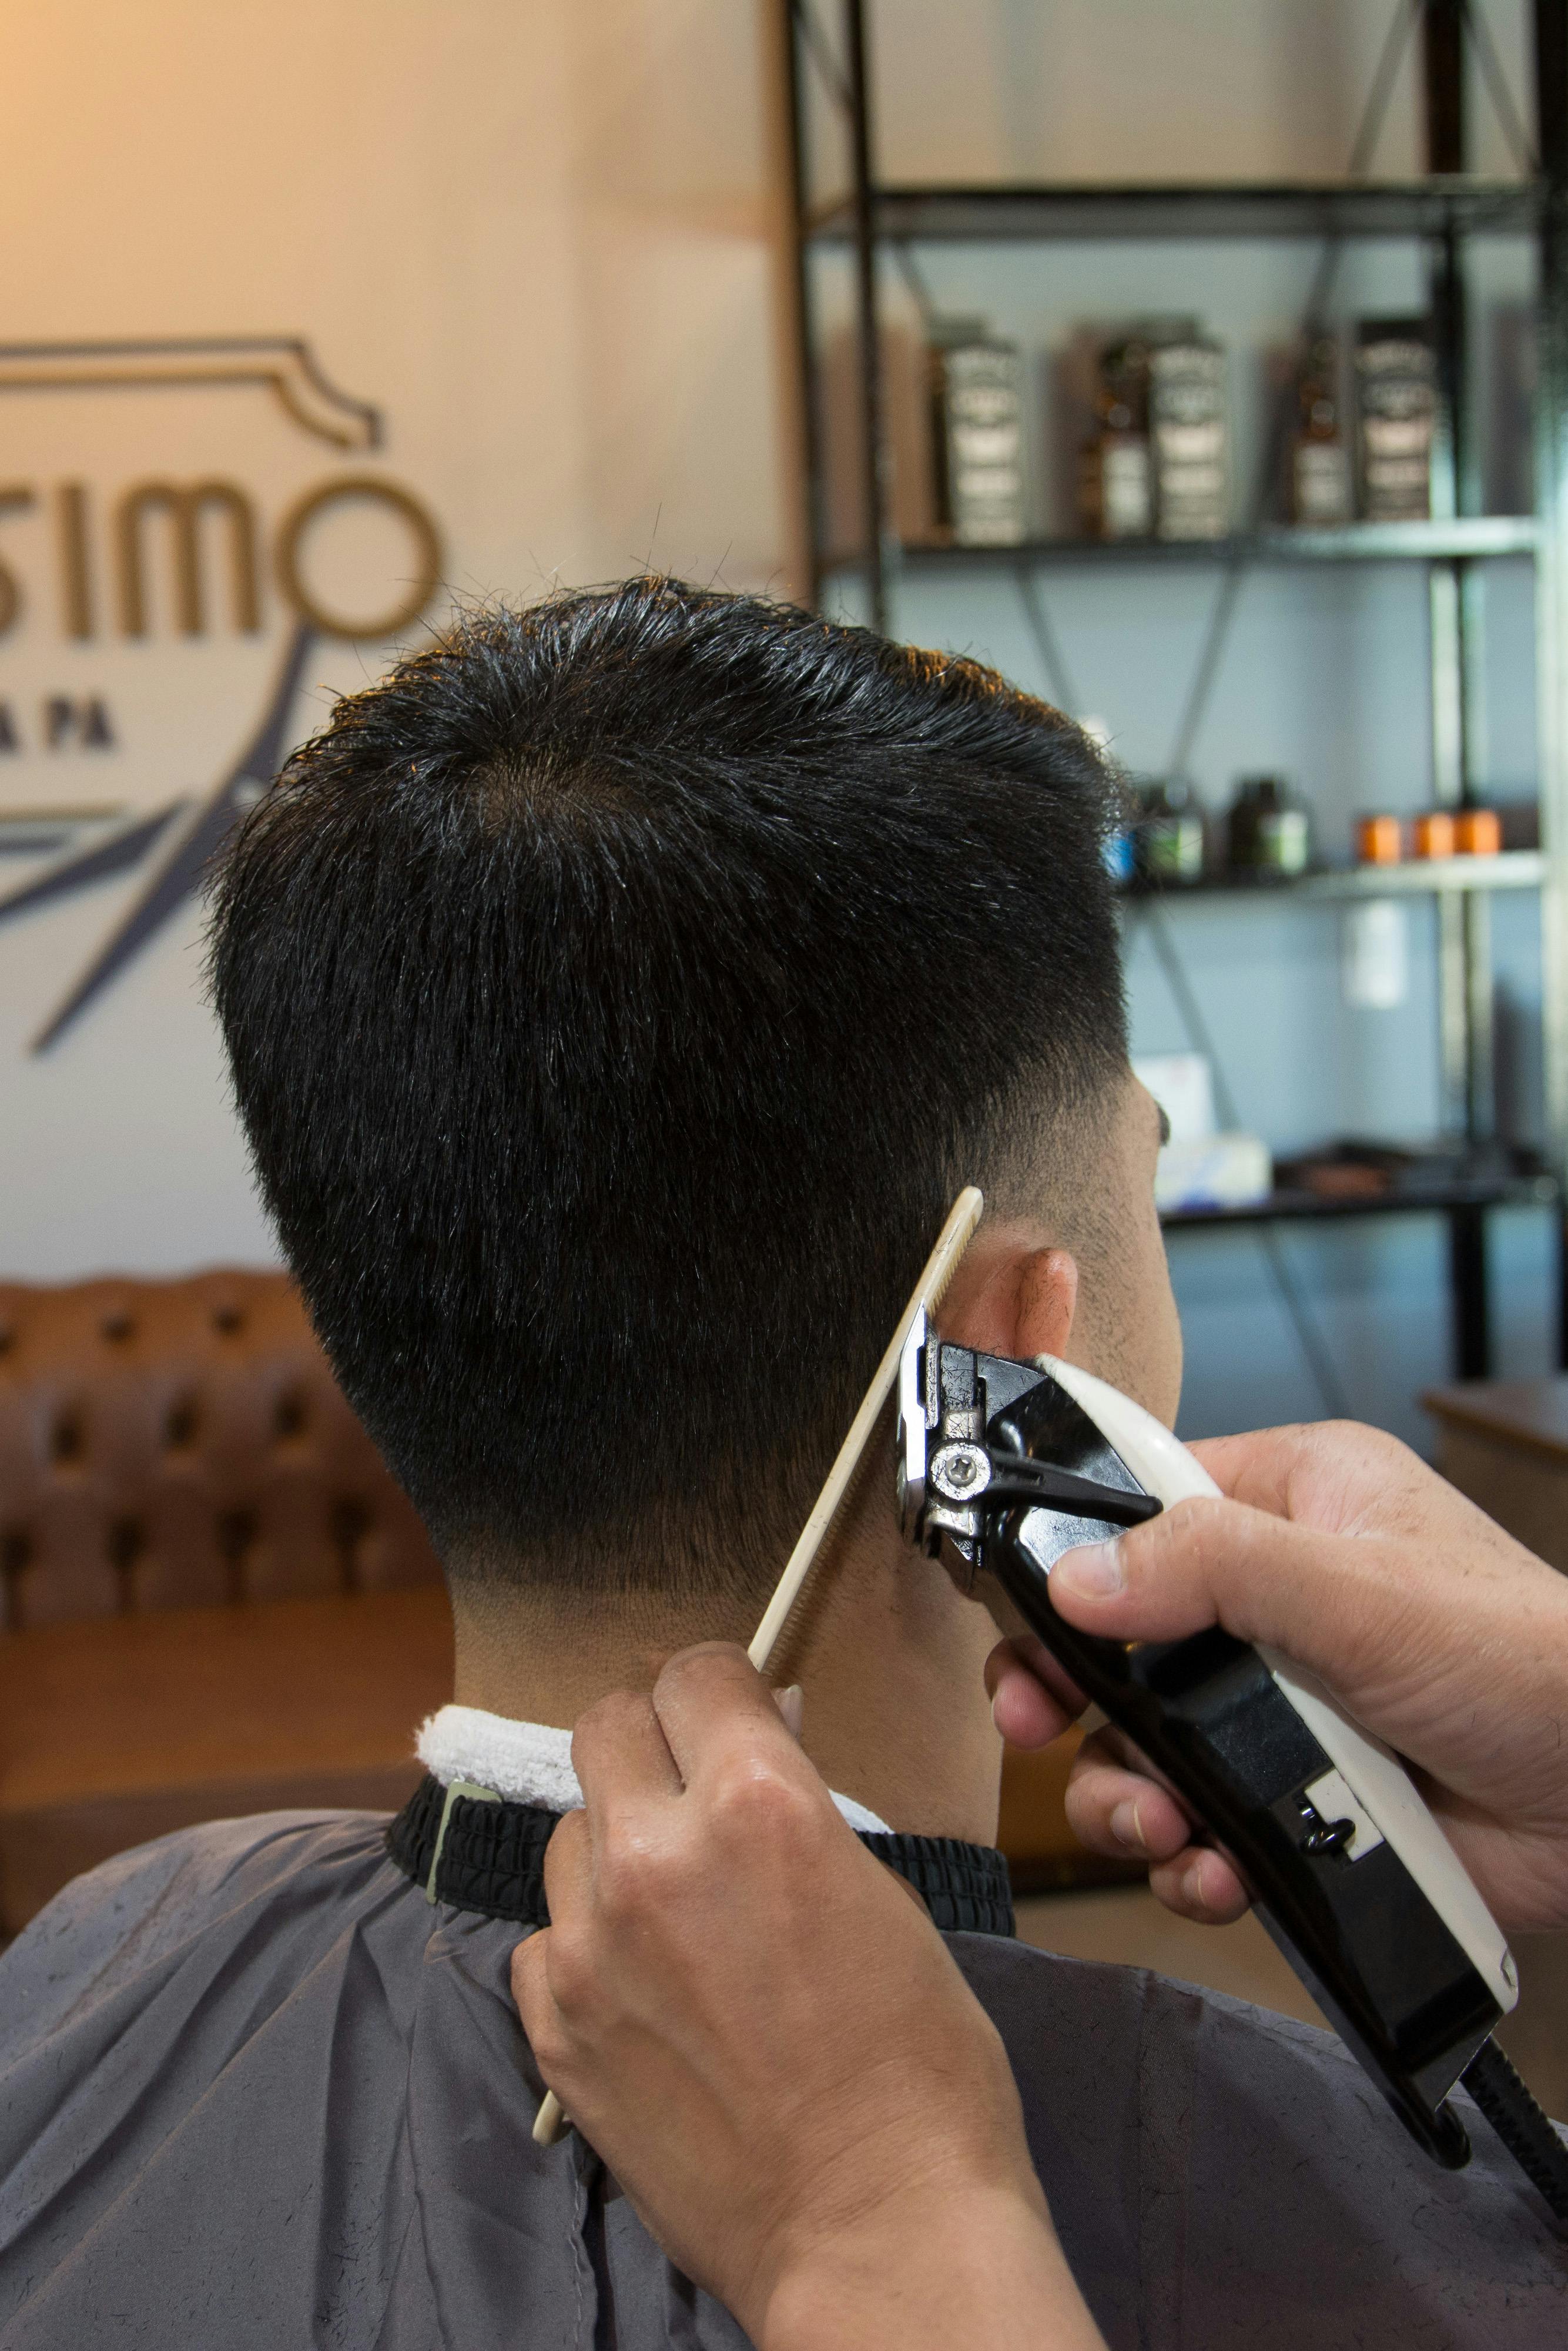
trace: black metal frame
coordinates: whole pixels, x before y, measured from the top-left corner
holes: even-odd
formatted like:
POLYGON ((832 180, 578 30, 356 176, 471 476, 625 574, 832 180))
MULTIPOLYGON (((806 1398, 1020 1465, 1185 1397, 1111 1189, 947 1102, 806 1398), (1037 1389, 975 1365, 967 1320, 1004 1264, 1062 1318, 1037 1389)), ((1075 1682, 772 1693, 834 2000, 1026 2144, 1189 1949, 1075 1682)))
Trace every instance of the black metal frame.
MULTIPOLYGON (((1534 183, 1457 174, 1406 182, 1223 183, 1207 186, 1147 183, 920 186, 879 183, 871 191, 872 230, 876 240, 983 242, 1218 237, 1435 235, 1449 225, 1465 235, 1517 233, 1535 226, 1541 196, 1534 183)), ((808 206, 803 231, 813 242, 848 243, 856 235, 857 206, 848 197, 808 206)))
MULTIPOLYGON (((1532 0, 1539 170, 1523 182, 1482 182, 1465 173, 1464 0, 1423 0, 1421 80, 1425 95, 1428 176, 1415 183, 1152 187, 923 187, 881 184, 875 177, 873 84, 866 0, 841 0, 841 67, 829 68, 831 92, 847 136, 849 193, 821 206, 812 200, 806 78, 823 66, 810 0, 782 0, 790 120, 791 206, 799 307, 810 597, 818 605, 828 576, 852 567, 863 581, 867 619, 881 631, 889 619, 890 561, 953 566, 1075 562, 1422 561, 1429 578, 1435 802, 1462 806, 1477 785, 1475 693, 1484 615, 1482 559, 1500 553, 1530 554, 1536 564, 1542 829, 1541 887, 1547 1112, 1556 1200, 1568 1196, 1568 653, 1561 640, 1568 622, 1568 0, 1532 0), (885 241, 1260 235, 1422 236, 1432 247, 1432 300, 1448 433, 1435 466, 1431 523, 1297 533, 1266 528, 1207 548, 1043 541, 1009 551, 892 547, 878 314, 878 250, 885 241), (1464 392, 1466 239, 1533 231, 1539 252, 1535 517, 1483 517, 1464 392), (828 548, 822 418, 809 252, 819 244, 852 248, 856 302, 862 543, 852 554, 828 548)), ((1446 1130, 1480 1144, 1494 1132, 1490 888, 1523 876, 1500 874, 1495 883, 1437 888, 1440 1096, 1446 1130)), ((1446 1216, 1457 1375, 1482 1377, 1491 1369, 1485 1208, 1505 1198, 1542 1197, 1539 1181, 1448 1199, 1388 1197, 1378 1212, 1446 1216)), ((1568 1366, 1568 1228, 1559 1205, 1559 1360, 1568 1366)), ((1301 1213, 1281 1199, 1246 1222, 1301 1213)), ((1316 1214, 1366 1213, 1364 1205, 1333 1203, 1316 1214)), ((1243 1219, 1172 1218, 1183 1229, 1243 1219)))

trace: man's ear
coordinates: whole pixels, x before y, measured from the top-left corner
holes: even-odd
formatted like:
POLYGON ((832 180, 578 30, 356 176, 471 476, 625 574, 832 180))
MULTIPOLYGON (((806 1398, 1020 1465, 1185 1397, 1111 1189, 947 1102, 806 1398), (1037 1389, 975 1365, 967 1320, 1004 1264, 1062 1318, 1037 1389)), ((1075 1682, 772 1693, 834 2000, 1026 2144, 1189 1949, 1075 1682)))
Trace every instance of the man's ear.
POLYGON ((973 1286, 961 1277, 950 1301, 938 1316, 942 1332, 949 1341, 982 1352, 1025 1361, 1043 1353, 1065 1355, 1077 1305, 1079 1273, 1074 1257, 1063 1248, 1002 1249, 975 1270, 973 1286))

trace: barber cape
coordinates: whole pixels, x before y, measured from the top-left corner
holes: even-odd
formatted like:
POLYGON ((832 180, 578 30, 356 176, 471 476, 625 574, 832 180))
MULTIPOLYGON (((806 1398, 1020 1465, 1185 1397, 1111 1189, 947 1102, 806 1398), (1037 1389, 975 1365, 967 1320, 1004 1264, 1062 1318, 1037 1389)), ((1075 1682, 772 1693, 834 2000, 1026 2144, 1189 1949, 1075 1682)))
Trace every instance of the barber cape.
MULTIPOLYGON (((68 1886, 0 1959, 0 2351, 542 2351, 559 2346, 713 2351, 746 2341, 731 2317, 669 2265, 580 2137, 540 2150, 529 2136, 541 2085, 508 1992, 508 1960, 520 1934, 545 1923, 541 1858, 556 1817, 577 1798, 564 1736, 450 1708, 425 1728, 426 1779, 401 1815, 282 1813, 180 1833, 123 1855, 68 1886)), ((1013 1941, 1005 1865, 990 1849, 894 1834, 841 1802, 871 1848, 918 1886, 1010 2052, 1036 2162, 1067 2257, 1113 2351, 1397 2351, 1406 2346, 1531 2350, 1568 2338, 1568 2247, 1462 2095, 1476 2155, 1468 2171, 1445 2175, 1418 2152, 1332 2036, 1137 1970, 1055 1958, 1013 1941)))

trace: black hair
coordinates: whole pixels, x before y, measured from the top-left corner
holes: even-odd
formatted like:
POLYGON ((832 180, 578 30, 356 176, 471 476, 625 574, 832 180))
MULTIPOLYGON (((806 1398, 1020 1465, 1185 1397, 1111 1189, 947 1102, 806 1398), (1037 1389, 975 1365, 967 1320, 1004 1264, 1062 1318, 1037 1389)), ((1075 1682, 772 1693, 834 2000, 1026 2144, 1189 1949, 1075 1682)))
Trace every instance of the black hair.
POLYGON ((1111 792, 1095 751, 1071 722, 970 661, 917 650, 776 603, 645 577, 521 610, 482 610, 336 709, 238 831, 217 880, 211 971, 239 1105, 266 1203, 339 1378, 458 1574, 522 1577, 575 1590, 754 1591, 778 1570, 960 1183, 998 1164, 1021 1125, 1064 1140, 1124 1061, 1124 1008, 1103 837, 1111 792))

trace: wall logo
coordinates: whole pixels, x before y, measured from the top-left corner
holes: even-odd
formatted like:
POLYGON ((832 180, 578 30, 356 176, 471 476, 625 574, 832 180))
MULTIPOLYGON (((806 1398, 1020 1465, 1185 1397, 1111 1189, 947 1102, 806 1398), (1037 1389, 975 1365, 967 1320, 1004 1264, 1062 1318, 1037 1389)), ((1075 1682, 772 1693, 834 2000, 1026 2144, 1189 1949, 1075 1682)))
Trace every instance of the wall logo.
POLYGON ((209 862, 239 816, 267 789, 296 737, 293 715, 311 653, 393 639, 420 620, 442 585, 443 549, 438 524, 415 493, 367 461, 383 438, 381 413, 334 387, 302 339, 239 338, 0 347, 0 404, 34 421, 32 436, 8 434, 8 459, 33 457, 0 478, 0 855, 28 869, 9 889, 0 881, 0 926, 17 923, 136 870, 145 883, 29 1040, 35 1055, 54 1048, 141 951, 197 893, 209 862), (228 735, 214 781, 170 793, 175 771, 206 757, 205 740, 228 735), (246 463, 231 461, 235 423, 244 426, 246 463), (79 779, 90 765, 95 790, 84 799, 79 779), (233 723, 238 695, 251 713, 233 723))

